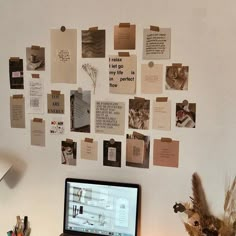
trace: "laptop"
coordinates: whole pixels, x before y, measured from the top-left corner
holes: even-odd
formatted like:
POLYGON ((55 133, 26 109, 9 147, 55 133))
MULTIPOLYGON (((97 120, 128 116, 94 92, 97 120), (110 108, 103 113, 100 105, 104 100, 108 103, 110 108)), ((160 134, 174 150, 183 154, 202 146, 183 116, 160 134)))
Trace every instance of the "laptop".
POLYGON ((139 209, 140 186, 138 184, 126 183, 122 183, 103 181, 83 179, 67 178, 65 182, 64 210, 63 231, 62 236, 115 236, 137 236, 139 209))

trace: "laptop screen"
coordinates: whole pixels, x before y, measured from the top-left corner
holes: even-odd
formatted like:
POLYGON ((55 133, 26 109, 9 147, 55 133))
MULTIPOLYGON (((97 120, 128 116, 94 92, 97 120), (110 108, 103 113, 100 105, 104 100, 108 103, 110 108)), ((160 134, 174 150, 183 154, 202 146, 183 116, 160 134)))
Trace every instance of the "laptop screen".
POLYGON ((64 217, 64 233, 69 233, 77 235, 102 235, 125 236, 137 236, 138 207, 140 190, 139 185, 135 184, 121 183, 109 182, 90 180, 67 178, 65 182, 65 194, 64 217))

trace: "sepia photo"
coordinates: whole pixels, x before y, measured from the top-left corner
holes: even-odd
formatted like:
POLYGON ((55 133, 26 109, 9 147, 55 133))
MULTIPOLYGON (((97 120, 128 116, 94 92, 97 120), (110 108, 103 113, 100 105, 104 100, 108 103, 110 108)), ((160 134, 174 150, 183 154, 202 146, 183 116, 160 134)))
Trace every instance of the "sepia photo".
POLYGON ((177 103, 176 106, 176 127, 182 127, 191 128, 195 128, 196 126, 196 104, 194 103, 189 103, 187 102, 189 101, 185 100, 181 103, 177 103))
POLYGON ((150 100, 146 100, 141 98, 136 98, 134 99, 129 99, 129 110, 128 123, 128 127, 134 129, 142 129, 146 130, 149 128, 150 110, 150 100))
POLYGON ((166 89, 169 90, 188 90, 188 83, 189 71, 189 67, 187 66, 179 66, 181 65, 175 66, 175 65, 173 66, 167 66, 166 69, 166 89))
POLYGON ((45 69, 45 48, 41 48, 37 46, 33 46, 30 48, 26 48, 26 66, 27 70, 32 71, 44 71, 45 69))

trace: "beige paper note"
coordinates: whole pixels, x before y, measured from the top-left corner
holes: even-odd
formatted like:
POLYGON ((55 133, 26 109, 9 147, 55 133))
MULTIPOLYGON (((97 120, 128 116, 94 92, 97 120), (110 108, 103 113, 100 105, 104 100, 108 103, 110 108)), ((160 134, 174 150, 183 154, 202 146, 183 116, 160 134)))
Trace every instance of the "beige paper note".
POLYGON ((153 163, 154 165, 170 167, 178 167, 179 159, 179 141, 174 141, 174 140, 166 142, 161 140, 155 139, 154 140, 154 144, 153 159, 153 163))
POLYGON ((109 88, 110 93, 123 94, 135 94, 136 90, 136 77, 137 63, 137 59, 136 55, 132 55, 125 57, 117 56, 113 55, 109 57, 109 88))
POLYGON ((95 113, 96 111, 95 120, 95 132, 98 133, 109 134, 124 135, 125 117, 125 103, 121 102, 114 102, 98 101, 96 102, 95 113))
POLYGON ((146 59, 170 59, 171 43, 171 29, 169 28, 160 28, 159 31, 155 31, 148 29, 144 29, 144 34, 143 32, 144 37, 143 42, 143 58, 146 59))
POLYGON ((29 89, 27 102, 28 106, 28 112, 31 113, 44 113, 44 103, 43 84, 43 80, 39 78, 30 78, 29 81, 29 89))
POLYGON ((134 25, 128 25, 130 24, 122 26, 123 25, 118 25, 114 26, 114 49, 117 50, 126 50, 135 49, 136 26, 134 25))
POLYGON ((162 130, 170 130, 171 128, 171 101, 159 102, 154 101, 153 104, 153 118, 152 127, 153 129, 162 130))
POLYGON ((10 112, 11 128, 25 128, 25 101, 24 97, 20 95, 19 96, 15 95, 17 96, 10 97, 10 112))
POLYGON ((45 121, 40 119, 38 120, 31 120, 31 145, 40 146, 45 146, 45 121))
POLYGON ((81 141, 81 159, 92 160, 97 160, 98 156, 98 145, 97 141, 89 142, 82 140, 81 141))
POLYGON ((126 161, 129 162, 134 163, 143 164, 144 160, 145 152, 144 144, 144 140, 134 139, 127 139, 126 144, 126 161))
POLYGON ((75 29, 65 29, 67 30, 63 32, 60 30, 55 29, 51 30, 51 82, 54 83, 76 83, 77 81, 77 30, 75 29))
POLYGON ((53 94, 47 94, 48 109, 48 113, 59 114, 64 114, 64 94, 57 94, 51 93, 53 94))
POLYGON ((147 94, 159 94, 163 92, 163 66, 159 64, 155 64, 151 62, 147 66, 146 64, 142 64, 141 69, 141 92, 147 94))

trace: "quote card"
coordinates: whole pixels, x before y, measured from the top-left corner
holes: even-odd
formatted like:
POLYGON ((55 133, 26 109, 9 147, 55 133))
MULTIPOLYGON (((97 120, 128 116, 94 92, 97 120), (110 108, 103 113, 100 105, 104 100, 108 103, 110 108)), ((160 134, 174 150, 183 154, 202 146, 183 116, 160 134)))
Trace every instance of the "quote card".
POLYGON ((118 25, 114 26, 114 49, 117 50, 130 50, 135 49, 135 43, 136 31, 136 27, 135 25, 131 25, 128 23, 121 23, 118 25))
POLYGON ((10 114, 11 128, 25 128, 25 100, 23 96, 24 95, 12 95, 14 96, 10 97, 10 114))
POLYGON ((171 167, 178 167, 179 161, 179 141, 175 141, 170 139, 165 140, 165 139, 158 140, 160 139, 154 139, 153 159, 153 165, 171 167))
POLYGON ((109 57, 109 89, 110 93, 123 94, 135 94, 136 90, 136 77, 137 63, 137 59, 136 55, 124 56, 117 56, 113 55, 109 57))
POLYGON ((31 120, 31 145, 38 146, 45 146, 45 121, 41 119, 37 118, 31 120))
POLYGON ((24 89, 24 81, 23 64, 23 59, 21 59, 17 57, 11 57, 9 60, 9 70, 10 84, 10 88, 13 89, 24 89))
POLYGON ((75 84, 77 81, 77 30, 75 29, 66 29, 63 33, 61 30, 53 29, 51 31, 51 82, 54 83, 68 83, 75 84))
POLYGON ((150 137, 136 132, 133 132, 133 134, 127 134, 126 141, 126 166, 136 167, 141 168, 149 168, 149 164, 150 144, 150 137))
POLYGON ((104 140, 103 145, 103 164, 104 166, 121 167, 121 142, 118 142, 113 139, 109 140, 104 140))
POLYGON ((26 66, 27 70, 32 71, 45 71, 45 48, 38 46, 33 46, 31 47, 27 47, 26 50, 26 66))
POLYGON ((90 160, 97 160, 98 158, 98 142, 96 141, 91 140, 93 139, 84 139, 86 140, 81 140, 81 159, 90 160))
POLYGON ((127 144, 126 155, 126 161, 129 162, 134 163, 143 164, 144 160, 145 151, 144 144, 144 140, 134 139, 127 139, 126 146, 127 144))
POLYGON ((91 91, 82 91, 82 88, 80 91, 76 90, 71 90, 70 95, 70 107, 71 113, 70 111, 71 119, 71 131, 76 132, 81 132, 90 133, 90 121, 91 111, 90 113, 91 107, 91 91))
POLYGON ((31 113, 40 113, 40 114, 44 113, 44 108, 43 89, 43 81, 40 77, 39 74, 32 74, 32 78, 29 79, 29 90, 27 102, 28 104, 28 112, 31 113))
POLYGON ((101 30, 95 29, 91 28, 93 29, 86 30, 82 30, 82 58, 104 58, 105 56, 105 30, 101 30))
POLYGON ((144 64, 141 65, 141 92, 147 94, 159 94, 163 92, 163 66, 159 64, 154 64, 153 62, 149 62, 149 64, 148 65, 144 64))
POLYGON ((96 114, 95 115, 95 131, 96 133, 109 134, 123 135, 124 134, 125 112, 125 103, 121 102, 98 101, 97 102, 96 100, 96 105, 95 110, 96 114))
POLYGON ((77 149, 77 143, 75 142, 71 139, 66 139, 66 141, 62 141, 61 144, 61 164, 67 165, 71 165, 75 166, 76 165, 77 149))
POLYGON ((64 114, 64 94, 60 94, 60 91, 52 91, 52 93, 51 94, 47 94, 48 109, 48 113, 57 114, 64 114))
POLYGON ((162 130, 167 130, 165 131, 171 130, 171 102, 166 99, 161 98, 157 98, 156 101, 153 102, 153 118, 152 127, 153 129, 162 130))
POLYGON ((144 34, 143 45, 143 58, 146 59, 170 59, 171 41, 171 29, 169 28, 159 28, 158 30, 144 29, 143 36, 144 34))

